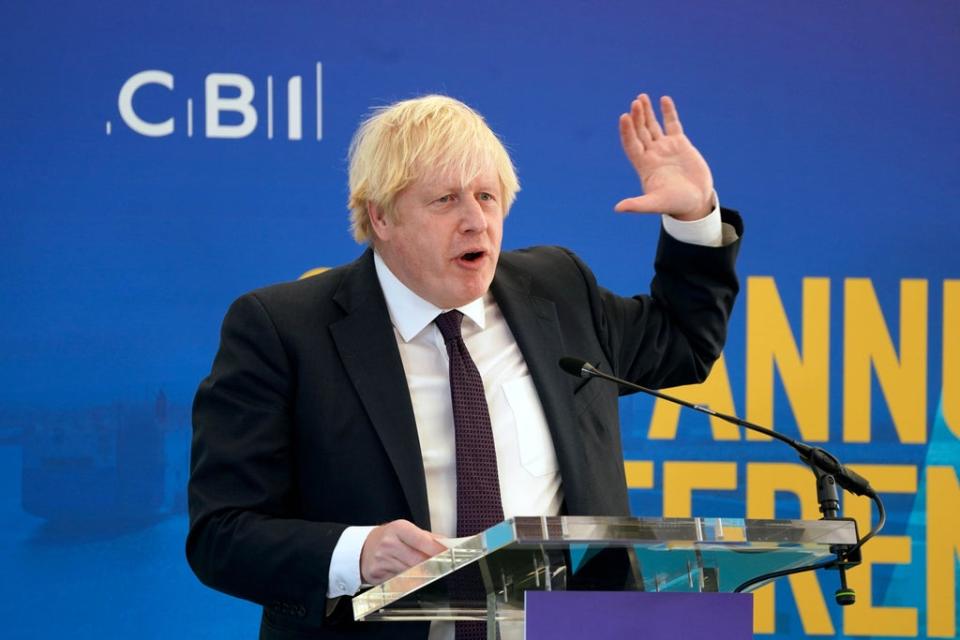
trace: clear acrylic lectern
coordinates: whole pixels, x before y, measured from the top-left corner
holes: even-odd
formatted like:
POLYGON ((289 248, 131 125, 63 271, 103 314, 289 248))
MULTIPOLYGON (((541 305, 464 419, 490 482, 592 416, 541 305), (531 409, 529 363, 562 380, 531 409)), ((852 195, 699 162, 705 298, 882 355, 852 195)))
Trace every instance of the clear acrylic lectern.
POLYGON ((448 550, 353 598, 354 618, 367 621, 452 620, 523 621, 526 591, 596 590, 601 591, 730 592, 750 578, 774 571, 808 565, 832 556, 831 547, 857 544, 858 533, 852 520, 757 520, 725 518, 556 517, 514 517, 474 536, 462 540, 448 550))

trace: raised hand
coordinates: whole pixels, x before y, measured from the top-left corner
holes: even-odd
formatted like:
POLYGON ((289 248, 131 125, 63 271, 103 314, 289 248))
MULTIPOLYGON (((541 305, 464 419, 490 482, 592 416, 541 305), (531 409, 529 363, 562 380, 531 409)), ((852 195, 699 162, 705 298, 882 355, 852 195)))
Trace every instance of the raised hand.
POLYGON ((644 195, 621 200, 614 208, 619 212, 651 213, 656 212, 670 215, 681 220, 694 220, 707 216, 713 209, 713 183, 710 169, 701 155, 685 135, 675 105, 669 96, 661 97, 661 108, 663 115, 663 129, 657 120, 649 96, 642 94, 631 103, 630 113, 620 115, 619 128, 623 149, 633 165, 640 179, 644 195))

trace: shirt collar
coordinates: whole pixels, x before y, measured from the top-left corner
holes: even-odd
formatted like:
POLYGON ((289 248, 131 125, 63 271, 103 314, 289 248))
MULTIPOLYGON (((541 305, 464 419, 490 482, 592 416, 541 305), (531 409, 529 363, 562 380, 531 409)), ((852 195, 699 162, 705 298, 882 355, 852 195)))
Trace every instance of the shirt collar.
MULTIPOLYGON (((431 324, 438 315, 451 309, 442 309, 425 300, 412 291, 397 278, 382 259, 378 252, 374 251, 375 268, 386 302, 392 324, 396 328, 404 342, 408 342, 422 332, 424 328, 431 324)), ((485 318, 484 299, 482 297, 456 308, 482 329, 485 327, 485 318)))

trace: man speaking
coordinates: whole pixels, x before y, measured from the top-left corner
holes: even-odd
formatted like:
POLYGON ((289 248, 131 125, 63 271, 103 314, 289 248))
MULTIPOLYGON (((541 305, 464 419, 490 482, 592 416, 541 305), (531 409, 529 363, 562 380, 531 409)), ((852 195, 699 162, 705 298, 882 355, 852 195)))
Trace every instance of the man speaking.
POLYGON ((623 147, 640 178, 644 195, 619 201, 616 211, 664 214, 650 295, 620 297, 598 286, 588 267, 565 248, 539 247, 500 254, 503 224, 520 186, 506 150, 478 113, 448 96, 426 96, 378 109, 357 131, 350 150, 350 211, 354 238, 369 248, 354 262, 307 279, 254 291, 235 301, 225 317, 218 354, 195 399, 187 557, 198 578, 213 588, 264 605, 261 638, 482 638, 482 624, 428 625, 417 623, 354 623, 339 609, 365 584, 377 584, 444 549, 440 538, 475 534, 505 518, 524 515, 629 515, 615 386, 568 377, 556 364, 565 354, 583 358, 616 375, 655 388, 703 381, 721 351, 738 286, 733 267, 742 226, 736 213, 718 208, 708 165, 686 137, 671 99, 661 99, 662 128, 646 95, 640 95, 618 122, 623 147))

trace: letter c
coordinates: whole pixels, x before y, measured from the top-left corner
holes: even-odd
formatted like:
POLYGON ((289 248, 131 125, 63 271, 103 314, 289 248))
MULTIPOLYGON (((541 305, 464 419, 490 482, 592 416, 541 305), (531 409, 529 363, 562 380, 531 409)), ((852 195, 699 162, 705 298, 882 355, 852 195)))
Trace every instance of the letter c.
POLYGON ((174 89, 174 76, 168 72, 157 70, 148 70, 137 73, 129 78, 122 86, 118 96, 118 108, 123 121, 133 130, 142 135, 152 137, 160 137, 172 134, 174 130, 174 120, 173 116, 159 123, 147 122, 137 115, 133 107, 133 96, 143 86, 149 84, 158 84, 170 90, 174 89))

